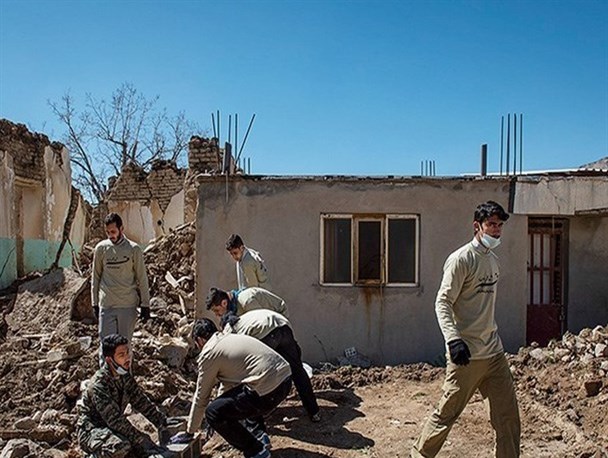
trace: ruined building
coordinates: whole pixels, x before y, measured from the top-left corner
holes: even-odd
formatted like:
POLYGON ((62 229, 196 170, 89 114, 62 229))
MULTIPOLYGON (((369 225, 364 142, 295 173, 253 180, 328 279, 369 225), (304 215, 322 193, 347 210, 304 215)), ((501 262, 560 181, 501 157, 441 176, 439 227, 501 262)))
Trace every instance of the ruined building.
POLYGON ((72 257, 80 248, 85 240, 86 224, 85 202, 72 184, 69 153, 66 147, 60 143, 50 141, 46 135, 31 132, 23 125, 0 119, 0 289, 10 285, 15 279, 31 272, 44 270, 52 266, 67 266, 72 264, 72 257))

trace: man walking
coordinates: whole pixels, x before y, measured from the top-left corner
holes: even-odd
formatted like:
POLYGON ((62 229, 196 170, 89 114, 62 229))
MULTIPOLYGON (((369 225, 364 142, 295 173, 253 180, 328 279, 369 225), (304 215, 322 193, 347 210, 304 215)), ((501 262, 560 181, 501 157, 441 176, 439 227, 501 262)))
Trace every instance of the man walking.
POLYGON ((248 311, 239 317, 232 312, 225 313, 221 320, 221 325, 225 333, 232 333, 248 335, 260 340, 281 355, 290 365, 294 385, 311 421, 316 422, 320 421, 319 407, 312 386, 310 379, 303 367, 301 349, 294 337, 290 322, 282 315, 271 310, 259 309, 248 311))
POLYGON ((198 358, 198 379, 185 433, 180 433, 172 438, 173 443, 189 442, 196 431, 200 429, 204 414, 209 426, 219 433, 229 444, 243 452, 246 458, 270 458, 270 440, 265 431, 263 416, 276 408, 287 396, 291 388, 291 373, 288 363, 276 352, 253 337, 243 335, 219 333, 213 321, 205 319, 195 321, 192 333, 193 340, 202 351, 198 358), (210 395, 217 382, 222 382, 222 393, 213 401, 209 402, 210 395), (244 426, 245 419, 251 430, 244 426))
POLYGON ((243 241, 238 234, 232 234, 226 243, 226 249, 230 254, 236 263, 237 286, 239 290, 249 287, 260 287, 265 289, 271 291, 270 279, 267 267, 259 252, 245 246, 243 241))
POLYGON ((77 423, 78 442, 86 456, 95 457, 122 458, 131 453, 137 456, 169 456, 164 449, 156 445, 148 435, 134 427, 124 415, 125 407, 130 403, 132 407, 143 415, 159 429, 159 437, 163 436, 167 418, 152 402, 138 385, 130 372, 129 341, 122 335, 112 334, 102 339, 102 348, 104 363, 89 382, 79 405, 79 415, 77 423))
POLYGON ((229 311, 239 316, 251 310, 262 309, 272 310, 288 318, 288 311, 284 300, 278 296, 262 288, 256 287, 252 287, 241 290, 224 291, 213 287, 209 292, 206 301, 206 308, 211 311, 219 318, 229 311))
POLYGON ((99 319, 99 333, 100 341, 106 336, 112 334, 119 334, 124 336, 131 342, 137 319, 137 307, 140 306, 140 316, 144 321, 150 318, 150 299, 147 275, 141 248, 135 243, 126 238, 123 232, 123 223, 121 217, 115 213, 109 213, 104 220, 106 233, 109 238, 97 244, 94 251, 91 290, 91 298, 93 307, 99 319))
POLYGON ((448 358, 443 394, 438 406, 427 421, 411 452, 411 457, 435 457, 440 450, 451 428, 477 389, 489 400, 491 424, 496 434, 495 457, 500 458, 519 457, 520 433, 520 421, 517 401, 512 378, 494 317, 496 290, 499 274, 497 258, 492 250, 499 245, 504 222, 510 217, 498 203, 489 201, 478 206, 474 214, 474 239, 451 254, 445 262, 442 282, 436 298, 435 308, 439 324, 446 343, 448 358))

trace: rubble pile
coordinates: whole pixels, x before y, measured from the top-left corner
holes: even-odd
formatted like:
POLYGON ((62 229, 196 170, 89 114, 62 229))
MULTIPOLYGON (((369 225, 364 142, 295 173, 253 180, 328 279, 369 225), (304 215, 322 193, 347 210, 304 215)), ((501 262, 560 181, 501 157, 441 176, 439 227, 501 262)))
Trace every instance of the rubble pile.
MULTIPOLYGON (((575 425, 577 434, 608 449, 608 373, 608 326, 598 326, 592 329, 585 328, 576 335, 569 332, 565 333, 561 340, 553 340, 544 349, 535 344, 528 347, 522 347, 517 354, 509 358, 518 393, 523 393, 555 411, 557 418, 575 425)), ((571 440, 580 440, 580 437, 572 437, 571 440)))
POLYGON ((196 229, 194 223, 188 223, 177 227, 166 236, 153 240, 144 251, 144 256, 149 278, 151 296, 161 300, 168 304, 177 304, 184 315, 194 309, 196 259, 195 254, 195 239, 196 229))
MULTIPOLYGON (((71 321, 71 303, 82 293, 82 286, 89 282, 70 269, 59 269, 20 285, 10 297, 3 297, 3 302, 11 304, 4 317, 8 328, 0 345, 0 456, 79 457, 75 439, 76 403, 81 395, 82 383, 94 374, 98 367, 98 348, 97 325, 95 321, 71 321)), ((166 307, 145 324, 139 322, 133 341, 135 358, 132 368, 141 385, 155 402, 162 404, 171 415, 185 415, 188 411, 190 398, 195 386, 196 375, 192 343, 188 339, 188 319, 177 310, 161 304, 159 299, 155 305, 166 307)))

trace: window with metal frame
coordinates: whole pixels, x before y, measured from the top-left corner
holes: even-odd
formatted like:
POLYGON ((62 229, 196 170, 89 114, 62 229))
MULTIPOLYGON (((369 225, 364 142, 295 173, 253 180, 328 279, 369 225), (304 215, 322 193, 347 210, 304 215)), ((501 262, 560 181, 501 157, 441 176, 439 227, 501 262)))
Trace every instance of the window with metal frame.
POLYGON ((419 281, 419 216, 408 214, 321 214, 321 256, 320 269, 321 285, 360 285, 417 286, 419 281))

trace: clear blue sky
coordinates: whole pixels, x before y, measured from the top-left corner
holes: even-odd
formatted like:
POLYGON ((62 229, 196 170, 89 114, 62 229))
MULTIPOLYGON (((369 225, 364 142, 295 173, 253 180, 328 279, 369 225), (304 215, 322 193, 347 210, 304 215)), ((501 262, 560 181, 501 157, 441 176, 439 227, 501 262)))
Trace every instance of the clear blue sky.
POLYGON ((253 112, 257 117, 244 154, 252 157, 252 173, 287 174, 419 175, 421 159, 435 159, 439 176, 479 171, 479 145, 489 143, 489 170, 498 170, 501 115, 524 113, 524 169, 531 170, 573 167, 608 156, 608 1, 579 0, 575 1, 391 1, 387 0, 351 1, 186 1, 0 0, 0 116, 42 131, 57 141, 63 132, 47 105, 47 100, 57 100, 68 90, 79 98, 89 91, 98 98, 107 97, 124 82, 129 82, 149 97, 157 95, 171 114, 181 111, 211 133, 210 113, 221 109, 224 128, 229 113, 239 113, 241 137, 253 112))

